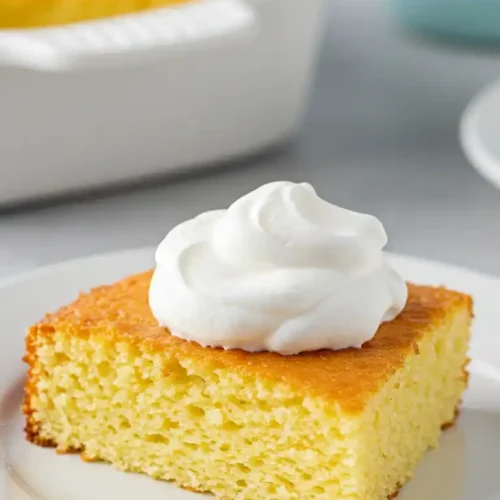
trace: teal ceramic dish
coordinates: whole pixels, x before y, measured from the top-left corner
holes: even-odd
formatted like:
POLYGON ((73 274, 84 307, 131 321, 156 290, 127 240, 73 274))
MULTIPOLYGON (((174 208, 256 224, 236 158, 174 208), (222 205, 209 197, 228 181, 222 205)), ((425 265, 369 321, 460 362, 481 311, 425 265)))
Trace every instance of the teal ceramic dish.
POLYGON ((437 36, 478 42, 495 43, 500 44, 500 0, 391 0, 398 16, 402 23, 411 29, 437 36))

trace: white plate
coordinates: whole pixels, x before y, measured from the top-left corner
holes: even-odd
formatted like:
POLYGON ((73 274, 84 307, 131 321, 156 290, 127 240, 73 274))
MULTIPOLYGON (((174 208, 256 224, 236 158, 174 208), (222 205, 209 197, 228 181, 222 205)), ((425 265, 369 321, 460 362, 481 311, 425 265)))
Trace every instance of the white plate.
POLYGON ((500 80, 490 85, 483 90, 474 98, 466 109, 461 119, 460 134, 461 145, 467 158, 481 175, 495 186, 500 189, 500 80))
MULTIPOLYGON (((206 497, 177 489, 172 485, 143 476, 118 472, 108 465, 83 463, 76 455, 58 456, 52 449, 42 449, 25 442, 22 432, 22 420, 18 408, 21 396, 24 367, 21 361, 23 350, 23 331, 27 325, 37 320, 44 314, 73 299, 80 290, 117 279, 127 274, 140 271, 152 265, 153 249, 140 249, 86 258, 57 265, 0 284, 0 431, 10 474, 5 474, 5 500, 35 498, 49 500, 107 500, 114 497, 123 500, 194 500, 206 497)), ((471 366, 471 385, 465 397, 463 412, 457 427, 445 433, 439 450, 428 453, 418 469, 414 478, 401 493, 400 500, 500 500, 500 318, 500 279, 453 267, 402 256, 392 256, 393 262, 406 279, 420 283, 443 284, 472 294, 476 302, 476 315, 471 350, 474 360, 471 366)))

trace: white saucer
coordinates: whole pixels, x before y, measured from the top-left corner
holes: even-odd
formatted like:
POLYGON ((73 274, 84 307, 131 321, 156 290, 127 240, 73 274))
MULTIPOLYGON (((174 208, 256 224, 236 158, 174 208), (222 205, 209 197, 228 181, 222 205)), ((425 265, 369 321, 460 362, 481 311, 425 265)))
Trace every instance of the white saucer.
MULTIPOLYGON (((0 436, 8 472, 4 474, 4 488, 2 500, 40 499, 51 500, 108 500, 112 498, 123 500, 194 500, 208 497, 180 490, 169 484, 138 475, 118 472, 108 465, 82 462, 76 455, 59 456, 52 449, 42 449, 25 442, 22 430, 22 419, 19 413, 24 367, 21 361, 23 350, 23 333, 26 326, 40 318, 44 313, 72 300, 80 290, 117 279, 127 274, 140 271, 152 265, 153 249, 140 249, 97 256, 52 266, 0 284, 0 436)), ((440 449, 427 454, 413 480, 401 491, 400 500, 500 500, 500 279, 449 266, 401 256, 392 256, 394 264, 406 279, 421 283, 442 284, 473 294, 476 304, 476 314, 471 351, 474 360, 471 366, 471 385, 465 397, 463 411, 457 427, 443 434, 440 449)))
POLYGON ((470 162, 482 176, 500 190, 500 80, 484 88, 470 103, 463 114, 460 127, 460 140, 465 155, 470 162))

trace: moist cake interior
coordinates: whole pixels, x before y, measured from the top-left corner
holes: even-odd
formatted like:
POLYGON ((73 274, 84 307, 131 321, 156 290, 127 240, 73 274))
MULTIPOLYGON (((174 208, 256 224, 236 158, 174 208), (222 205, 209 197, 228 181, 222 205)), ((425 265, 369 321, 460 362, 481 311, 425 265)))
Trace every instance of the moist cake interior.
POLYGON ((394 322, 383 324, 372 341, 359 350, 323 351, 286 357, 271 353, 251 353, 204 348, 173 336, 157 326, 146 302, 150 271, 81 295, 74 303, 45 318, 28 331, 26 360, 29 366, 25 405, 28 439, 40 445, 56 446, 59 452, 80 451, 85 460, 105 460, 121 470, 140 472, 197 491, 206 491, 226 499, 291 499, 386 500, 404 484, 427 449, 437 445, 441 428, 452 423, 467 380, 466 365, 472 306, 470 297, 443 289, 410 285, 406 309, 394 322))

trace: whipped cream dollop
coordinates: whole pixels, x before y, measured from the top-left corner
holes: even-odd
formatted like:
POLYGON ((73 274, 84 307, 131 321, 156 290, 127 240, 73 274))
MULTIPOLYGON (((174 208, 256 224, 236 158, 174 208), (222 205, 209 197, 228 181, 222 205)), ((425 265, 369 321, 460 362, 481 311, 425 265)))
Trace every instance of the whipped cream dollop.
POLYGON ((387 234, 378 218, 337 207, 320 198, 311 185, 305 183, 275 182, 263 186, 236 201, 226 210, 209 211, 174 228, 161 243, 156 252, 156 267, 150 287, 150 307, 159 324, 168 328, 173 335, 207 346, 250 351, 272 351, 287 355, 313 350, 358 347, 373 337, 381 323, 395 318, 402 311, 407 299, 406 283, 388 264, 382 250, 387 242, 387 234))

